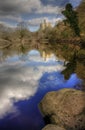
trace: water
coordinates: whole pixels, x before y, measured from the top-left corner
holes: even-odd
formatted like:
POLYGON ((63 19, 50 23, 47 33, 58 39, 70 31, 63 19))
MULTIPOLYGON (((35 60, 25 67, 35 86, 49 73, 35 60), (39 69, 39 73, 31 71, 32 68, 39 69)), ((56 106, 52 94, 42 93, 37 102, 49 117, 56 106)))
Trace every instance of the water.
POLYGON ((63 73, 62 75, 61 73, 63 69, 65 69, 64 65, 64 61, 60 59, 53 54, 47 55, 49 54, 45 54, 45 52, 40 53, 36 50, 33 50, 25 54, 11 56, 7 56, 4 61, 0 63, 0 130, 40 130, 44 127, 44 123, 43 118, 38 108, 38 105, 40 101, 43 97, 48 91, 58 90, 64 88, 73 88, 77 89, 81 81, 74 72, 67 81, 66 79, 65 81, 63 73))

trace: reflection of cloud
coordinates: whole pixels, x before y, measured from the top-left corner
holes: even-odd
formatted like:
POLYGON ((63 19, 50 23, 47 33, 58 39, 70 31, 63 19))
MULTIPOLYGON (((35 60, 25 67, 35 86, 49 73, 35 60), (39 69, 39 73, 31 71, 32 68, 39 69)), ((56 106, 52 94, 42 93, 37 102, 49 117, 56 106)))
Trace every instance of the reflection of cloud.
POLYGON ((13 113, 16 109, 16 108, 13 107, 13 102, 16 101, 28 99, 35 94, 38 88, 38 82, 41 77, 42 77, 45 72, 60 71, 63 69, 63 63, 62 61, 58 62, 51 59, 51 62, 44 62, 42 58, 41 58, 39 53, 35 53, 36 55, 32 54, 34 53, 30 53, 24 57, 27 60, 25 61, 21 59, 23 58, 18 57, 8 58, 8 60, 7 60, 0 65, 0 99, 1 103, 0 110, 0 117, 2 118, 6 113, 10 112, 11 109, 13 113), (35 59, 37 60, 34 60, 35 59))
POLYGON ((1 100, 0 98, 1 102, 0 109, 0 118, 4 118, 2 117, 6 115, 6 114, 10 112, 13 113, 17 111, 15 107, 14 107, 12 102, 10 98, 10 101, 9 98, 5 96, 5 92, 4 95, 1 97, 0 95, 1 100), (3 98, 3 96, 4 96, 4 97, 3 98))

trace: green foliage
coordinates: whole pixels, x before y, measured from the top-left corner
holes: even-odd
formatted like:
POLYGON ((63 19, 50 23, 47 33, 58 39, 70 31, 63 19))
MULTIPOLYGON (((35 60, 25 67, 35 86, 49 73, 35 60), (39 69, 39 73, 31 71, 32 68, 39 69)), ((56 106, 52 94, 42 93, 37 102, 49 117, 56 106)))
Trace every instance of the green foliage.
POLYGON ((82 0, 80 5, 79 5, 77 9, 79 21, 79 25, 81 29, 81 36, 83 36, 85 40, 85 0, 82 0))
POLYGON ((1 38, 5 40, 10 41, 10 33, 4 32, 3 31, 1 38))
POLYGON ((25 35, 25 30, 23 29, 21 30, 20 31, 20 39, 22 39, 25 35))
POLYGON ((17 30, 19 34, 20 39, 22 39, 28 35, 29 33, 28 28, 27 30, 27 25, 24 21, 17 24, 17 30))
POLYGON ((63 45, 63 50, 67 50, 68 49, 68 45, 66 44, 63 45))
POLYGON ((42 37, 42 39, 47 41, 49 43, 56 43, 57 36, 56 31, 55 29, 46 28, 42 33, 41 31, 42 37))
POLYGON ((69 38, 69 34, 68 31, 65 31, 61 32, 62 39, 63 38, 69 38))
POLYGON ((66 6, 64 11, 62 11, 62 12, 67 19, 65 19, 67 20, 65 21, 69 23, 71 28, 73 29, 74 33, 78 36, 80 36, 80 31, 78 23, 78 19, 77 12, 73 10, 73 8, 71 4, 69 2, 66 6))
POLYGON ((85 66, 85 49, 81 49, 78 53, 78 58, 79 62, 84 64, 85 66))

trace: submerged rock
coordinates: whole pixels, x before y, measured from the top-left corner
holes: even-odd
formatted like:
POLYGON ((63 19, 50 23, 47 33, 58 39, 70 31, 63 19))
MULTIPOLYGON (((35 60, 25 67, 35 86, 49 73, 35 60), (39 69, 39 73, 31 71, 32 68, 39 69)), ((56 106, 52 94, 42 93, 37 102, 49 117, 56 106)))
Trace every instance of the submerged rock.
POLYGON ((47 125, 47 126, 42 129, 43 130, 65 130, 65 129, 56 125, 50 124, 47 125))
POLYGON ((55 124, 61 127, 63 127, 70 130, 70 129, 73 130, 85 130, 85 92, 79 90, 71 89, 62 89, 62 90, 54 92, 51 92, 47 93, 40 103, 39 106, 40 110, 43 115, 44 118, 47 123, 55 124))

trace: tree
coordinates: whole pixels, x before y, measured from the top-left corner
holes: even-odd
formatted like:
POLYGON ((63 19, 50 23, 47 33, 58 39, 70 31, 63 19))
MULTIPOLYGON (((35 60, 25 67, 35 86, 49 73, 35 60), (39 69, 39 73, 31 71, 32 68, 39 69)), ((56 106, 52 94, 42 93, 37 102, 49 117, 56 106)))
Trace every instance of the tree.
POLYGON ((19 31, 20 35, 20 39, 22 40, 24 36, 25 36, 28 31, 26 22, 23 21, 17 24, 17 30, 19 31))
POLYGON ((62 11, 63 15, 67 18, 66 21, 67 22, 71 25, 70 26, 74 32, 77 36, 80 36, 80 29, 78 23, 78 19, 77 12, 73 10, 73 8, 71 4, 69 2, 66 6, 64 11, 62 11))
POLYGON ((19 22, 17 25, 17 27, 20 31, 21 30, 27 29, 27 25, 26 22, 22 21, 23 22, 19 22))

